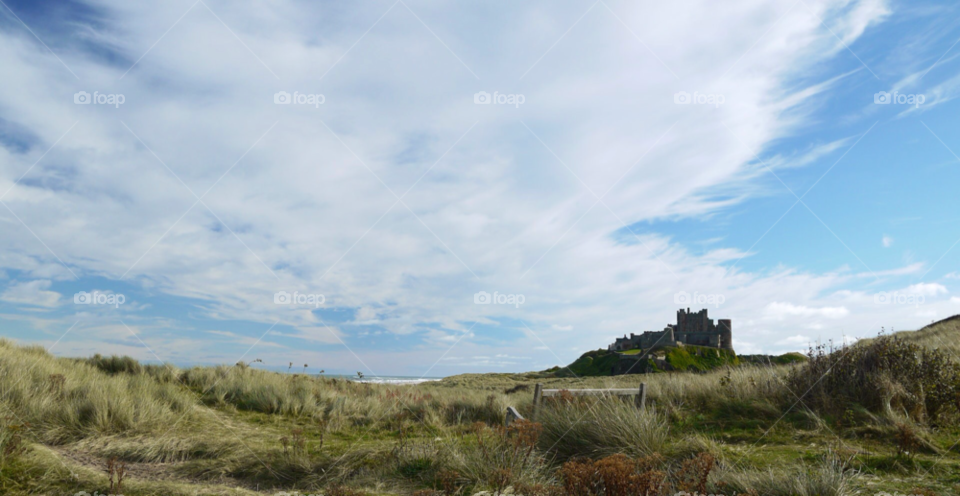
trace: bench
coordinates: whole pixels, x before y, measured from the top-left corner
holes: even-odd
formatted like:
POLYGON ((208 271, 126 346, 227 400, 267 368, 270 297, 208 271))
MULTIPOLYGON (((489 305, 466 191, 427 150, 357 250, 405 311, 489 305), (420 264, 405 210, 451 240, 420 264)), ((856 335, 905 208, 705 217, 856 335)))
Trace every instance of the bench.
POLYGON ((614 389, 544 389, 542 383, 537 383, 534 390, 532 419, 536 419, 544 397, 558 397, 565 393, 574 396, 635 396, 635 404, 641 410, 645 409, 646 391, 646 387, 645 383, 641 383, 637 389, 624 389, 620 388, 614 389))

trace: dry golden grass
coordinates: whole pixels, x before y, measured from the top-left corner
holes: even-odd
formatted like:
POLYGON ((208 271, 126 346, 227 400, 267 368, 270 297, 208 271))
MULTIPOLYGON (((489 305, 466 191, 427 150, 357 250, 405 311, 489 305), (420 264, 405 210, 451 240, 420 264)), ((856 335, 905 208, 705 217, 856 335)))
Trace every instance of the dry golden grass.
MULTIPOLYGON (((633 459, 661 456, 664 474, 673 474, 705 452, 716 461, 705 487, 718 494, 724 488, 759 494, 847 494, 851 478, 844 465, 823 455, 834 445, 860 453, 891 453, 859 462, 863 468, 915 466, 932 473, 923 481, 960 476, 956 454, 945 450, 945 439, 960 432, 935 432, 911 425, 930 445, 939 443, 944 459, 933 467, 934 455, 904 454, 888 441, 852 438, 858 432, 890 434, 882 425, 864 425, 871 417, 857 417, 840 443, 831 427, 834 421, 798 406, 786 380, 804 365, 772 367, 743 366, 700 374, 685 373, 581 378, 548 378, 540 374, 463 375, 414 386, 374 385, 338 379, 281 374, 240 366, 179 369, 144 365, 124 358, 58 359, 39 349, 0 341, 0 454, 10 452, 0 458, 0 490, 5 494, 71 494, 108 489, 104 462, 113 457, 131 469, 123 484, 126 496, 272 493, 282 489, 313 493, 409 494, 429 490, 436 494, 465 494, 511 486, 544 492, 563 485, 562 463, 577 457, 627 456, 633 459), (550 388, 635 388, 642 381, 647 384, 648 410, 641 412, 627 402, 611 399, 546 402, 536 428, 502 430, 504 408, 511 404, 529 416, 534 383, 550 388)), ((597 470, 612 472, 623 468, 615 459, 597 470)))
POLYGON ((939 349, 947 353, 956 358, 960 358, 960 316, 955 316, 936 322, 924 327, 917 331, 912 331, 896 332, 894 335, 907 342, 934 349, 939 349))

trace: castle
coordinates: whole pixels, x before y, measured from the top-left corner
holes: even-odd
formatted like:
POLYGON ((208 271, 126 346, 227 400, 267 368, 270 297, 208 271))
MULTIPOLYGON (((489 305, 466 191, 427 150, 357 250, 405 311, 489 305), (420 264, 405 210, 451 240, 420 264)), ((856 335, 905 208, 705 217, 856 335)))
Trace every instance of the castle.
POLYGON ((657 348, 690 345, 717 348, 733 351, 731 319, 718 319, 716 324, 709 318, 707 308, 694 313, 689 308, 677 310, 677 324, 669 324, 661 331, 648 331, 638 335, 631 333, 629 337, 617 338, 614 343, 608 346, 609 351, 624 351, 632 349, 640 349, 648 352, 657 348))

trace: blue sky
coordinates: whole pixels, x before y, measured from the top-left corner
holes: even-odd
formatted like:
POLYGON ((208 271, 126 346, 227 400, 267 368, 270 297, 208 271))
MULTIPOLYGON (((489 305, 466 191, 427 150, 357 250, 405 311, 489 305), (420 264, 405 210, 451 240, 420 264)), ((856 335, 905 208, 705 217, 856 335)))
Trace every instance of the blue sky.
POLYGON ((450 4, 416 0, 393 0, 347 5, 331 2, 230 2, 191 0, 149 6, 113 1, 6 2, 0 12, 0 226, 0 336, 45 347, 59 355, 123 354, 182 365, 262 360, 267 368, 309 364, 312 372, 421 376, 535 370, 565 363, 626 333, 663 328, 688 295, 708 301, 711 317, 733 319, 735 348, 743 354, 804 350, 812 341, 854 339, 886 329, 911 329, 960 312, 960 199, 960 130, 956 116, 960 86, 960 7, 949 3, 870 0, 679 2, 663 5, 616 1, 450 4), (75 303, 80 292, 98 295, 105 304, 75 303), (477 304, 480 291, 513 304, 477 304), (284 304, 284 294, 303 297, 284 304))

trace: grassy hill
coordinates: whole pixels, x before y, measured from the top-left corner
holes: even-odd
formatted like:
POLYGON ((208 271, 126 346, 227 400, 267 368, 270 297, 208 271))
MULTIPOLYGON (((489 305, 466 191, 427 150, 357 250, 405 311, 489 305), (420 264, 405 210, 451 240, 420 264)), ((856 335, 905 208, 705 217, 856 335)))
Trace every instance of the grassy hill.
POLYGON ((738 355, 739 361, 743 364, 766 365, 788 365, 807 361, 807 356, 802 353, 794 352, 790 352, 778 356, 770 355, 738 355))
MULTIPOLYGON (((806 357, 799 353, 788 353, 780 356, 760 355, 752 355, 741 357, 730 351, 713 348, 687 345, 683 347, 664 349, 659 355, 667 364, 658 364, 651 360, 646 364, 636 366, 636 370, 648 370, 652 372, 677 371, 691 371, 704 372, 727 366, 734 366, 746 363, 757 365, 788 365, 805 361, 806 357)), ((567 367, 556 367, 543 372, 542 374, 556 377, 598 377, 616 375, 611 372, 621 359, 621 355, 630 356, 638 355, 642 350, 629 350, 621 352, 599 349, 586 352, 567 367)))
MULTIPOLYGON (((952 494, 960 490, 960 413, 952 395, 960 393, 960 365, 904 341, 892 342, 889 337, 858 345, 861 351, 815 357, 810 362, 768 367, 735 367, 703 372, 616 376, 552 377, 550 373, 461 375, 414 386, 364 384, 330 378, 269 372, 243 364, 185 369, 142 364, 125 357, 55 358, 39 347, 23 347, 0 339, 0 495, 122 494, 129 496, 276 494, 281 491, 340 496, 395 494, 425 496, 491 494, 509 485, 515 494, 555 496, 579 493, 570 488, 591 487, 606 494, 632 494, 656 481, 652 495, 687 493, 845 496, 877 493, 952 494), (641 411, 628 402, 607 398, 547 398, 536 422, 503 429, 503 412, 509 404, 530 418, 533 383, 559 389, 633 387, 646 382, 649 408, 641 411), (115 488, 120 467, 124 473, 122 488, 115 488), (886 362, 877 370, 878 349, 886 362)), ((602 373, 607 354, 598 351, 579 364, 602 373)))
POLYGON ((611 370, 616 365, 619 360, 619 356, 615 353, 607 350, 600 349, 588 351, 566 368, 556 369, 554 373, 557 377, 569 377, 574 375, 582 377, 607 376, 612 375, 611 370))
POLYGON ((685 346, 666 350, 664 358, 668 365, 668 369, 674 371, 694 371, 703 372, 729 365, 739 365, 738 357, 733 351, 695 346, 685 346))
POLYGON ((939 349, 949 353, 956 357, 960 357, 960 315, 955 315, 930 324, 916 331, 903 331, 892 333, 899 339, 931 349, 939 349))

